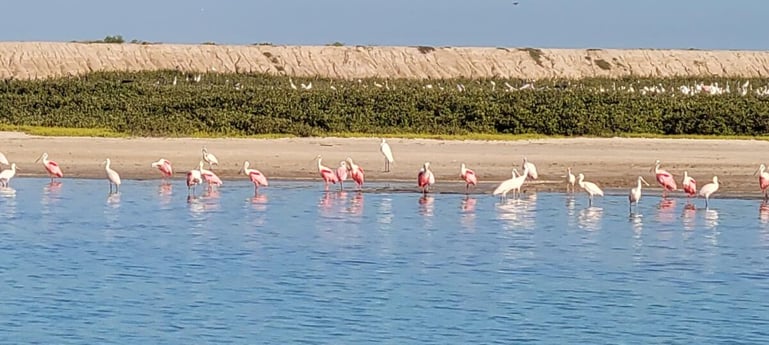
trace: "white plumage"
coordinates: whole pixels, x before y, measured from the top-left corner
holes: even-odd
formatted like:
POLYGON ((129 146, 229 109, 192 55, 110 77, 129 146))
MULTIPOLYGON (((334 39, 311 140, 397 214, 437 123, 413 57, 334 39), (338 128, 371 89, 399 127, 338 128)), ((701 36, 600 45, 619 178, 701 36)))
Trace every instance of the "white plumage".
POLYGON ((713 178, 713 182, 705 185, 700 189, 699 194, 701 196, 705 198, 706 209, 708 206, 708 201, 710 196, 716 192, 719 188, 719 183, 718 178, 719 177, 715 176, 713 178))
POLYGON ((1 152, 0 153, 0 164, 5 165, 9 165, 9 162, 6 156, 1 152))
POLYGON ((592 205, 592 198, 596 195, 600 196, 604 196, 603 191, 595 184, 591 182, 584 181, 584 176, 581 172, 578 176, 578 183, 580 187, 586 191, 589 195, 589 204, 592 205))
POLYGON ((12 163, 10 169, 3 170, 0 174, 0 185, 7 187, 9 186, 9 181, 15 176, 17 167, 15 163, 12 163))
POLYGON ((512 178, 504 181, 493 191, 492 195, 500 195, 504 198, 506 198, 509 192, 513 191, 513 197, 515 197, 517 191, 520 195, 520 190, 524 182, 527 175, 527 171, 525 169, 522 175, 517 175, 517 170, 513 168, 512 174, 512 178))
POLYGON ((115 193, 119 192, 119 187, 121 183, 121 180, 119 175, 115 170, 111 169, 111 162, 109 158, 107 158, 104 162, 106 175, 110 183, 110 194, 112 191, 112 185, 114 184, 116 188, 115 193))
POLYGON ((211 153, 210 154, 205 146, 202 149, 203 159, 209 166, 210 169, 214 165, 219 165, 218 158, 217 160, 216 156, 211 153))
POLYGON ((384 138, 382 138, 380 145, 380 151, 383 155, 385 159, 385 172, 389 172, 390 170, 390 166, 394 161, 394 160, 391 148, 384 138))
POLYGON ((528 171, 528 174, 524 173, 524 175, 527 175, 532 179, 536 180, 538 177, 538 173, 536 167, 533 163, 529 162, 525 156, 523 159, 523 163, 522 168, 524 171, 528 171))

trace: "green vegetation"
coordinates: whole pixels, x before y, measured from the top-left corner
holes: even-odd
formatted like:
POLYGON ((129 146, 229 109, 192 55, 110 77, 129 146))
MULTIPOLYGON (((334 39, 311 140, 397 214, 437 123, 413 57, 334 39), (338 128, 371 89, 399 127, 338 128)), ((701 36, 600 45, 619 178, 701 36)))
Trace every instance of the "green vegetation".
MULTIPOLYGON (((500 86, 507 82, 517 89, 531 81, 495 79, 496 91, 491 91, 490 80, 388 80, 389 90, 374 84, 385 84, 383 79, 353 80, 334 80, 318 78, 292 78, 295 85, 312 83, 312 90, 291 89, 288 77, 257 74, 203 74, 198 83, 194 75, 174 71, 131 73, 127 72, 93 73, 84 76, 44 80, 0 80, 0 129, 13 129, 43 135, 122 136, 126 135, 157 136, 345 136, 388 135, 441 138, 499 140, 548 136, 656 136, 660 135, 758 137, 769 135, 769 98, 756 96, 754 91, 743 97, 735 92, 719 96, 703 95, 685 96, 676 91, 653 95, 620 91, 660 85, 669 91, 696 82, 727 84, 734 90, 748 80, 714 78, 546 80, 536 81, 536 89, 506 92, 500 86), (465 86, 466 92, 456 91, 459 83, 465 86)), ((750 79, 754 87, 769 84, 769 79, 750 79)))
POLYGON ((428 46, 417 46, 418 51, 423 54, 427 54, 435 51, 436 50, 434 47, 428 46))
POLYGON ((72 42, 79 43, 97 43, 118 44, 122 44, 125 42, 122 36, 120 35, 111 36, 107 35, 104 39, 100 40, 92 40, 78 41, 74 41, 72 42))
POLYGON ((344 43, 336 41, 335 42, 327 44, 326 45, 326 46, 343 47, 344 45, 344 43))

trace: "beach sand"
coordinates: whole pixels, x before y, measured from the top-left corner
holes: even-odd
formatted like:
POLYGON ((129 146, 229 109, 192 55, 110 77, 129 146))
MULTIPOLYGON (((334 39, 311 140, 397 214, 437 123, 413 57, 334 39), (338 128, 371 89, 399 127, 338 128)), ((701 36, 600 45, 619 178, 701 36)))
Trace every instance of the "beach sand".
POLYGON ((171 160, 176 171, 174 178, 182 180, 186 171, 196 167, 201 158, 201 149, 204 145, 217 157, 222 165, 213 169, 225 180, 246 179, 238 174, 244 160, 249 160, 254 168, 259 169, 270 179, 303 179, 320 181, 314 159, 319 153, 324 157, 323 164, 333 168, 348 156, 365 169, 367 181, 402 181, 416 185, 416 175, 423 163, 429 161, 437 180, 434 190, 438 192, 462 191, 464 186, 459 179, 459 164, 465 163, 476 172, 481 182, 475 192, 488 193, 501 181, 510 178, 512 167, 520 167, 524 156, 537 165, 540 177, 526 188, 541 191, 565 191, 565 167, 572 167, 575 174, 584 173, 588 181, 594 182, 606 189, 626 190, 634 185, 638 175, 644 176, 658 193, 659 189, 650 170, 657 158, 662 161, 662 168, 674 174, 679 184, 685 169, 698 181, 699 187, 711 181, 714 174, 719 176, 722 195, 760 196, 757 180, 753 175, 762 160, 761 153, 769 149, 769 142, 752 140, 589 138, 545 139, 514 141, 453 141, 418 139, 388 139, 396 158, 390 173, 383 172, 384 160, 379 151, 379 138, 294 138, 272 139, 113 138, 55 137, 41 137, 12 132, 0 132, 0 151, 19 166, 18 176, 46 176, 42 165, 33 161, 44 152, 61 165, 66 178, 104 178, 105 174, 101 163, 107 158, 112 159, 112 166, 125 179, 160 179, 160 174, 149 165, 161 157, 171 160))

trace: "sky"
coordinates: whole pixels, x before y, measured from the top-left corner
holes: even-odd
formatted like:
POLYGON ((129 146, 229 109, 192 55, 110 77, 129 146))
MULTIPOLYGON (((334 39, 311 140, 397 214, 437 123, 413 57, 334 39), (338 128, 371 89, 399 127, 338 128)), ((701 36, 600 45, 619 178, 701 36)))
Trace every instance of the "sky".
POLYGON ((108 35, 121 35, 128 41, 133 39, 169 43, 188 43, 249 44, 261 42, 292 45, 322 45, 339 42, 349 45, 468 46, 562 48, 672 48, 769 50, 769 32, 764 24, 769 13, 769 1, 763 0, 438 0, 136 0, 127 1, 83 0, 26 0, 3 2, 3 18, 0 22, 0 41, 64 41, 101 39, 108 35))

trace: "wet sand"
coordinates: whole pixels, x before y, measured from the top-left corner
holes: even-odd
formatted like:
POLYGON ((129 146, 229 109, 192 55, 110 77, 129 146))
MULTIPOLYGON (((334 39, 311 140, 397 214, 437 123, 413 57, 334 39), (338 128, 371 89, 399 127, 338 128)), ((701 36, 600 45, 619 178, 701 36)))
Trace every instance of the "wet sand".
POLYGON ((613 193, 622 193, 634 185, 638 175, 644 176, 651 184, 650 193, 660 193, 650 170, 657 158, 663 162, 662 168, 674 174, 679 185, 685 169, 703 186, 717 174, 721 183, 721 195, 760 197, 757 180, 753 174, 763 159, 761 152, 769 151, 769 142, 753 140, 726 140, 595 138, 546 139, 516 141, 453 141, 418 139, 388 139, 396 158, 390 173, 383 172, 384 164, 377 138, 300 138, 266 139, 114 138, 52 137, 31 136, 13 132, 0 132, 0 151, 19 166, 18 176, 47 176, 42 166, 34 161, 44 151, 62 167, 66 178, 103 178, 105 174, 101 164, 106 157, 112 159, 112 167, 125 179, 160 179, 160 174, 149 165, 160 157, 171 160, 176 170, 174 179, 183 179, 186 171, 196 167, 202 156, 201 149, 204 145, 219 158, 221 165, 212 169, 225 180, 246 179, 238 174, 244 160, 249 160, 253 168, 260 169, 269 179, 300 179, 319 180, 315 158, 319 154, 323 156, 323 165, 335 167, 348 156, 364 168, 368 181, 415 182, 418 170, 425 161, 429 161, 437 180, 434 190, 438 192, 456 192, 465 190, 459 178, 459 165, 464 162, 470 168, 475 170, 481 182, 476 192, 483 193, 491 191, 497 183, 510 177, 512 168, 520 166, 524 156, 537 165, 540 177, 525 188, 540 191, 565 191, 565 167, 572 167, 575 174, 584 173, 587 181, 594 182, 613 193))

